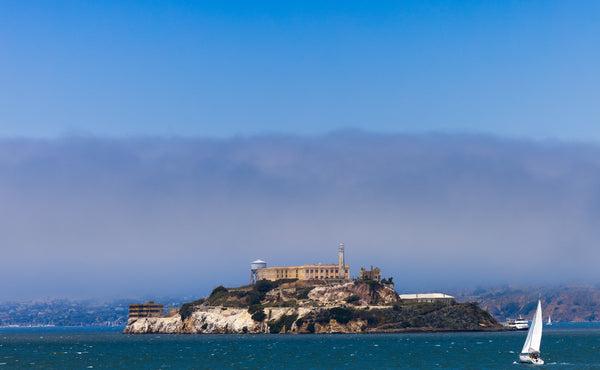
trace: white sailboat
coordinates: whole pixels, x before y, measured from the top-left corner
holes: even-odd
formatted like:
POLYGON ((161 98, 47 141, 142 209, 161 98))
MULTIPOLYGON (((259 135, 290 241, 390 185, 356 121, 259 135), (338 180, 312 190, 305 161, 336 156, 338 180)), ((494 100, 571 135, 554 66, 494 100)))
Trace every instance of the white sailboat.
POLYGON ((541 301, 538 299, 538 305, 528 332, 526 340, 519 356, 519 362, 540 365, 544 364, 544 362, 540 356, 540 348, 542 333, 543 322, 542 315, 541 301))
POLYGON ((552 325, 552 321, 550 316, 548 316, 547 325, 552 325))

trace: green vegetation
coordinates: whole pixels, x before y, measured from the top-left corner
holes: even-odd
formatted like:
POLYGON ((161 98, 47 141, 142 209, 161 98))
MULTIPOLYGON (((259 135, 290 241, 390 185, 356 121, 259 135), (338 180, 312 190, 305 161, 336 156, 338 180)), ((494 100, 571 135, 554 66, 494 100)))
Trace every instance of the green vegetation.
POLYGON ((379 328, 385 330, 412 328, 427 328, 451 330, 477 330, 481 329, 481 325, 492 327, 498 323, 485 311, 479 308, 476 303, 452 304, 448 305, 441 303, 416 303, 398 306, 393 306, 391 310, 373 310, 380 319, 379 328))
POLYGON ((263 310, 263 309, 262 305, 258 304, 254 304, 256 305, 251 305, 248 309, 248 313, 251 314, 253 314, 259 311, 263 310))
POLYGON ((359 300, 360 302, 360 297, 357 295, 351 295, 345 299, 345 302, 349 304, 354 304, 358 303, 359 300))
POLYGON ((380 321, 377 312, 369 310, 349 308, 336 307, 331 309, 319 311, 306 317, 305 320, 323 325, 329 324, 332 319, 341 324, 346 324, 352 320, 362 319, 368 322, 370 326, 375 326, 380 321))
POLYGON ((384 284, 393 284, 393 277, 388 277, 390 278, 386 279, 385 278, 381 280, 381 283, 384 284))
POLYGON ((254 313, 251 317, 254 321, 261 322, 266 318, 266 315, 263 308, 261 310, 254 313))
POLYGON ((265 293, 271 290, 277 286, 276 282, 269 281, 264 279, 262 280, 257 281, 253 288, 253 290, 254 290, 261 293, 265 293))
POLYGON ((270 333, 280 333, 285 326, 286 332, 290 330, 293 324, 298 318, 298 314, 294 314, 290 315, 283 315, 277 320, 272 320, 268 322, 270 331, 270 333))
POLYGON ((369 285, 372 290, 377 289, 375 288, 381 285, 378 281, 372 280, 363 280, 365 283, 369 285))
POLYGON ((179 311, 179 313, 181 316, 182 320, 184 320, 189 317, 192 313, 194 309, 194 306, 200 305, 204 303, 206 300, 204 299, 200 299, 189 303, 184 303, 181 307, 179 311))
MULTIPOLYGON (((239 308, 249 308, 249 313, 253 314, 253 319, 257 321, 261 321, 265 318, 263 308, 266 307, 295 307, 297 304, 296 300, 290 300, 282 302, 270 302, 260 305, 266 299, 266 293, 276 288, 285 283, 290 283, 296 281, 296 279, 282 279, 276 281, 260 280, 253 286, 247 290, 235 289, 228 289, 222 286, 215 287, 208 298, 188 303, 184 303, 179 311, 180 314, 184 320, 190 316, 193 311, 193 307, 203 304, 210 306, 219 306, 239 308), (260 309, 251 309, 255 306, 260 309)), ((300 295, 308 293, 313 287, 309 287, 302 290, 300 295)))
POLYGON ((307 332, 314 332, 315 324, 326 325, 333 320, 343 325, 355 320, 360 320, 366 322, 366 328, 380 330, 393 330, 421 329, 425 328, 451 330, 479 330, 484 326, 494 327, 497 323, 488 313, 482 310, 474 303, 457 304, 429 303, 414 303, 404 304, 396 303, 385 309, 378 308, 369 310, 344 307, 337 307, 326 310, 315 311, 299 320, 298 327, 307 322, 306 328, 307 332))
POLYGON ((300 299, 308 299, 308 295, 311 290, 314 289, 314 285, 313 287, 307 287, 303 289, 299 294, 298 292, 297 298, 300 299))
POLYGON ((329 310, 330 316, 331 318, 336 320, 338 323, 343 324, 347 324, 353 317, 354 310, 345 308, 337 307, 336 307, 329 310))
POLYGON ((253 316, 251 316, 254 321, 262 322, 266 317, 263 306, 259 304, 256 304, 251 306, 248 308, 248 312, 253 316))
POLYGON ((269 307, 296 307, 297 305, 296 300, 289 300, 282 302, 271 302, 263 304, 253 304, 248 308, 248 312, 252 315, 252 319, 259 322, 263 321, 266 317, 264 310, 264 308, 269 307))
POLYGON ((224 287, 222 285, 213 289, 209 298, 212 298, 217 296, 222 295, 228 292, 228 290, 224 287))
POLYGON ((212 306, 220 306, 241 308, 259 304, 264 300, 267 292, 290 280, 286 278, 286 280, 271 281, 263 280, 258 281, 251 289, 245 290, 234 290, 230 291, 221 286, 215 288, 209 297, 206 301, 206 304, 212 306))
POLYGON ((261 306, 265 307, 296 307, 297 305, 297 301, 293 299, 292 299, 290 300, 289 300, 281 302, 272 302, 266 303, 261 306))

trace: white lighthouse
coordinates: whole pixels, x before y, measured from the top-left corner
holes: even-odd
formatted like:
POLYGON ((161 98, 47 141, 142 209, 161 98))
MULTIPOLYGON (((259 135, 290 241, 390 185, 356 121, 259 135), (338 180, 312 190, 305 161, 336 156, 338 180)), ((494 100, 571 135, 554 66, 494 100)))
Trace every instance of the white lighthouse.
POLYGON ((339 265, 338 276, 345 276, 344 270, 345 268, 344 248, 344 243, 340 243, 338 248, 339 260, 339 265))

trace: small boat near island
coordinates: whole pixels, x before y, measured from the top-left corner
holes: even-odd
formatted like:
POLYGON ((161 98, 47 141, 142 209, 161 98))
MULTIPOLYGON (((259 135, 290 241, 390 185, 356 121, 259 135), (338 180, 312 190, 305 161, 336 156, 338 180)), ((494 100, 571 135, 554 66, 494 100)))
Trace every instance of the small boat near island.
POLYGON ((547 325, 550 325, 548 326, 552 325, 552 321, 550 316, 549 315, 547 322, 546 326, 547 325))
POLYGON ((542 335, 543 322, 542 315, 541 301, 538 299, 538 304, 530 327, 528 332, 527 337, 520 354, 519 355, 519 362, 540 365, 544 364, 544 362, 540 356, 540 347, 542 335))
POLYGON ((529 329, 529 324, 528 320, 524 319, 520 315, 518 319, 508 319, 506 323, 504 325, 510 328, 518 330, 525 330, 529 329))

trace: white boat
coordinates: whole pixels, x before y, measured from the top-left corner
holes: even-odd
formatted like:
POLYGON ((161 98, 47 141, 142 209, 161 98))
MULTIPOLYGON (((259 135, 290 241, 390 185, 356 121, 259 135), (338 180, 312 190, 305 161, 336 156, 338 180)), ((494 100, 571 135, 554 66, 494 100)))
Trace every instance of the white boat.
POLYGON ((551 317, 549 316, 548 318, 547 325, 552 325, 551 317))
POLYGON ((519 356, 519 362, 540 365, 544 364, 544 362, 540 356, 540 347, 542 335, 542 330, 543 324, 541 302, 539 299, 538 304, 530 327, 527 336, 526 340, 519 356))
POLYGON ((511 328, 518 330, 525 330, 529 329, 529 322, 521 317, 517 318, 519 319, 509 319, 506 323, 505 325, 511 328))

